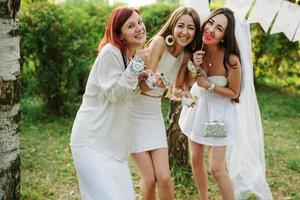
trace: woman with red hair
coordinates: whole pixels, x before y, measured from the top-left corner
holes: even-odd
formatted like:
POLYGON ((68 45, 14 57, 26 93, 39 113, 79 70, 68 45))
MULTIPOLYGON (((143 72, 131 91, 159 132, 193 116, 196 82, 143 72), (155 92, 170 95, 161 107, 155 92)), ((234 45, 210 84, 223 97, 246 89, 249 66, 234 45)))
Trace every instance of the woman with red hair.
POLYGON ((140 15, 136 9, 127 7, 121 7, 113 10, 107 22, 104 36, 99 46, 99 53, 94 63, 90 72, 82 102, 73 125, 71 136, 71 148, 80 188, 82 199, 87 200, 97 200, 101 199, 110 200, 130 200, 135 199, 135 194, 129 169, 126 158, 129 150, 130 139, 128 118, 129 112, 127 111, 131 108, 133 94, 141 79, 145 78, 146 74, 143 70, 148 59, 147 50, 142 50, 136 53, 137 48, 144 44, 146 37, 146 30, 140 15))

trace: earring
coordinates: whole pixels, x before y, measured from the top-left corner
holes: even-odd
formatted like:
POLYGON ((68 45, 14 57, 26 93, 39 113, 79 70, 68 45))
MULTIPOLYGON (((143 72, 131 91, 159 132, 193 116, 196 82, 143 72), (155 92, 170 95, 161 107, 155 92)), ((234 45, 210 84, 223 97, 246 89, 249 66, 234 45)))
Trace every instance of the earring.
POLYGON ((174 44, 174 37, 172 35, 168 35, 165 39, 166 44, 169 46, 175 45, 174 44))
POLYGON ((224 43, 224 40, 221 40, 221 43, 224 43))

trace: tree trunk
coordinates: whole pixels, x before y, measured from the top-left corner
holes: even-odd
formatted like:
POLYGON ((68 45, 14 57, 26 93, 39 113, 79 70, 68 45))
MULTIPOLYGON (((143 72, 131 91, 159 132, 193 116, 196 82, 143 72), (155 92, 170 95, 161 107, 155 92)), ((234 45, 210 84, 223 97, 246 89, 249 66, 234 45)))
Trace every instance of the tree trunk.
POLYGON ((169 156, 170 160, 169 160, 171 168, 176 165, 176 166, 185 167, 189 167, 188 158, 188 141, 186 136, 182 134, 178 124, 181 108, 181 102, 179 101, 170 100, 170 104, 168 118, 169 124, 167 129, 167 133, 169 150, 169 156))
POLYGON ((20 159, 19 155, 20 109, 20 67, 19 60, 20 56, 18 30, 18 20, 17 15, 20 4, 20 0, 0 0, 0 80, 0 161, 0 200, 18 200, 20 197, 20 159))

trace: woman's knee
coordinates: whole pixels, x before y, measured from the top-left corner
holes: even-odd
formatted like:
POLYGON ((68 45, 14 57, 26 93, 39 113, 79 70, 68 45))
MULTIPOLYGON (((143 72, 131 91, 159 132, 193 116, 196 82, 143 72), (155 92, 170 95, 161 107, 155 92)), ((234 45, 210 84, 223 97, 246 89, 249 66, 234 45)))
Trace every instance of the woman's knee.
POLYGON ((156 182, 156 178, 153 176, 148 176, 146 177, 142 177, 141 182, 141 184, 145 187, 150 189, 154 187, 155 187, 156 182))
POLYGON ((215 178, 213 179, 219 180, 226 176, 227 173, 226 172, 225 167, 221 166, 220 165, 216 163, 212 163, 211 165, 210 163, 209 169, 210 167, 210 171, 212 175, 215 178))
POLYGON ((170 174, 171 173, 161 173, 163 174, 158 174, 156 178, 157 178, 157 182, 160 184, 165 185, 170 185, 172 182, 172 178, 170 174))

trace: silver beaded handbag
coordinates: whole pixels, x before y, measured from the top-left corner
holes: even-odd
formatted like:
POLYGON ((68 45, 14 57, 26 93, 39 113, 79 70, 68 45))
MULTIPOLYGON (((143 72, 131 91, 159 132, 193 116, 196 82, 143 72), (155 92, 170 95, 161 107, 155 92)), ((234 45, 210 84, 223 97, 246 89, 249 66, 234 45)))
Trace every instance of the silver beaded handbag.
POLYGON ((223 122, 214 121, 212 122, 207 122, 205 123, 204 132, 204 136, 207 137, 226 137, 227 135, 227 124, 223 122))

